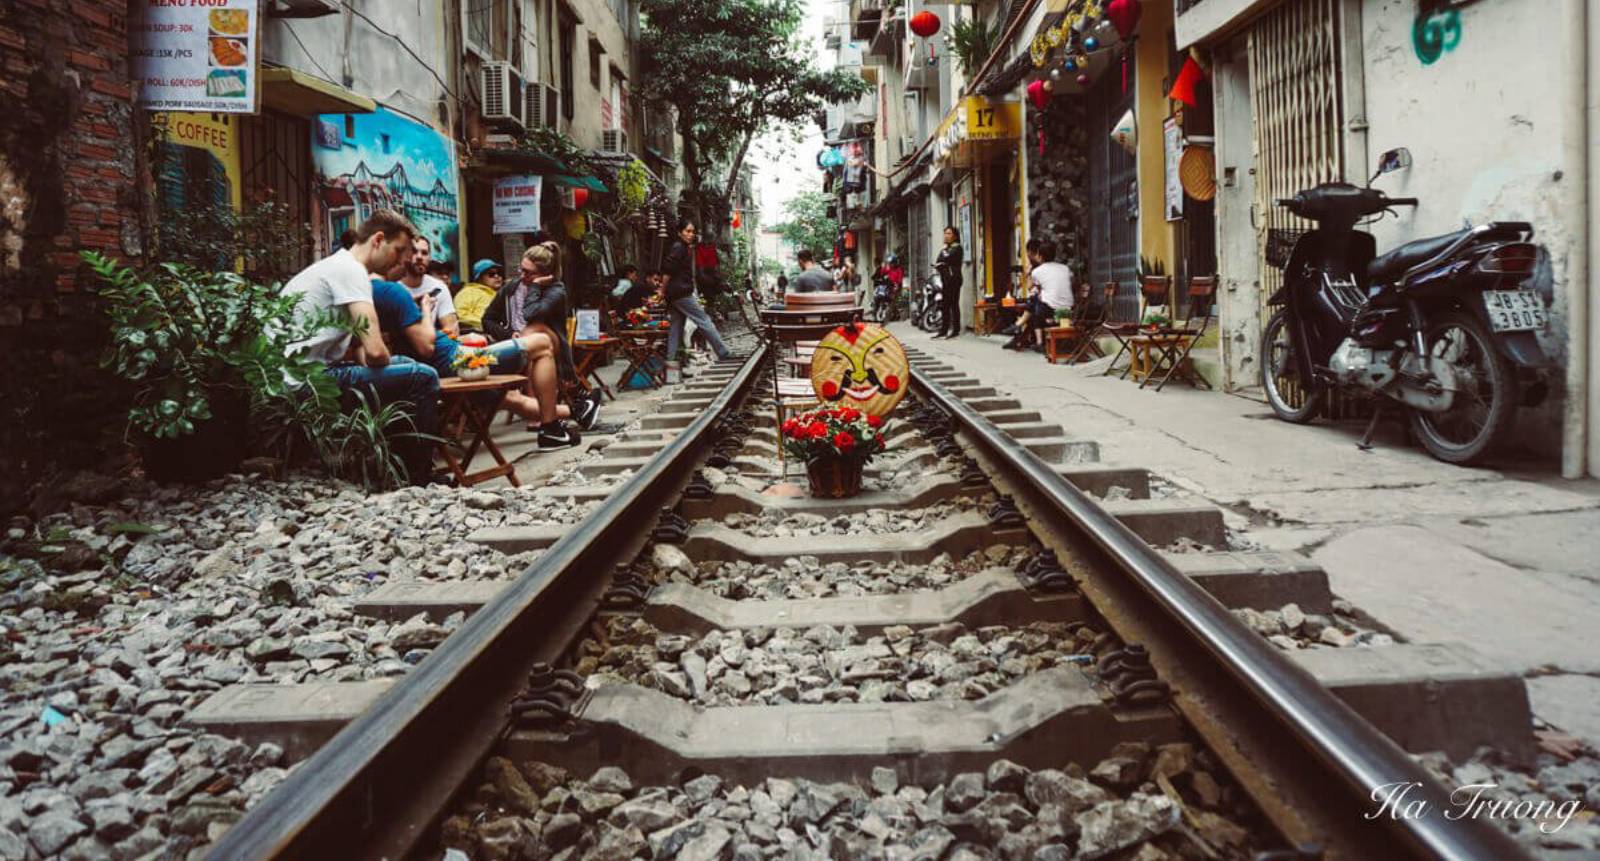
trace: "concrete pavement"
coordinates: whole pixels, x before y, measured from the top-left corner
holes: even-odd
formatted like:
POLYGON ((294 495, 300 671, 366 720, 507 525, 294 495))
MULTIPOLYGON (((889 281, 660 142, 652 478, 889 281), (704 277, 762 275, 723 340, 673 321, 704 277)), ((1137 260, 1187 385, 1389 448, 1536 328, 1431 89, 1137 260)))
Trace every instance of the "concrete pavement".
POLYGON ((1039 354, 1003 351, 1000 338, 966 335, 953 341, 936 340, 904 323, 891 326, 897 336, 967 371, 1067 429, 1069 435, 1098 442, 1105 463, 1145 466, 1186 492, 1202 496, 1225 510, 1236 542, 1305 553, 1326 568, 1334 591, 1411 641, 1468 642, 1500 666, 1525 676, 1536 715, 1600 746, 1600 481, 1567 482, 1558 478, 1557 465, 1514 460, 1498 469, 1470 469, 1440 463, 1405 442, 1399 424, 1386 425, 1371 453, 1356 448, 1364 421, 1297 426, 1277 421, 1264 401, 1171 385, 1159 393, 1101 373, 1107 360, 1076 366, 1050 366, 1039 354))

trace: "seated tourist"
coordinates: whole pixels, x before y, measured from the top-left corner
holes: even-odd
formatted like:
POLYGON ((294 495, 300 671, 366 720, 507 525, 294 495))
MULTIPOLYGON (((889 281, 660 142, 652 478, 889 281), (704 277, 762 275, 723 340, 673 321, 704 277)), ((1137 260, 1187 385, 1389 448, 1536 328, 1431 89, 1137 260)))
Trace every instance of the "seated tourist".
MULTIPOLYGON (((377 210, 351 236, 352 245, 314 263, 293 277, 284 288, 284 295, 296 297, 295 320, 305 325, 338 309, 361 331, 359 338, 336 326, 325 326, 306 339, 289 345, 286 353, 305 357, 324 365, 327 374, 353 399, 357 393, 381 404, 406 403, 415 430, 422 434, 436 434, 439 378, 434 368, 406 357, 392 355, 382 337, 369 276, 385 273, 410 259, 417 230, 405 216, 390 210, 377 210)), ((396 441, 396 449, 412 482, 420 484, 430 480, 432 461, 431 444, 425 440, 405 437, 396 441)))
POLYGON ((1057 311, 1071 311, 1074 300, 1072 272, 1068 266, 1055 261, 1056 249, 1052 242, 1041 240, 1030 240, 1027 245, 1028 258, 1032 267, 1029 278, 1032 289, 1025 321, 1019 321, 1017 338, 1006 347, 1016 349, 1037 348, 1041 342, 1043 329, 1056 325, 1057 311))
POLYGON ((461 327, 468 331, 482 332, 482 315, 504 282, 503 268, 496 262, 489 259, 481 259, 472 265, 472 281, 464 285, 454 297, 454 303, 461 327))
MULTIPOLYGON (((549 345, 548 353, 542 348, 531 364, 531 375, 535 397, 541 406, 540 428, 530 421, 529 430, 539 430, 541 449, 564 447, 561 441, 570 436, 576 445, 577 432, 555 421, 561 379, 575 380, 576 375, 565 338, 566 290, 560 279, 560 251, 554 242, 548 242, 528 249, 522 259, 519 280, 504 284, 484 313, 483 324, 486 333, 500 340, 531 338, 549 345)), ((596 390, 573 404, 572 414, 585 426, 592 426, 598 419, 600 391, 596 390)))

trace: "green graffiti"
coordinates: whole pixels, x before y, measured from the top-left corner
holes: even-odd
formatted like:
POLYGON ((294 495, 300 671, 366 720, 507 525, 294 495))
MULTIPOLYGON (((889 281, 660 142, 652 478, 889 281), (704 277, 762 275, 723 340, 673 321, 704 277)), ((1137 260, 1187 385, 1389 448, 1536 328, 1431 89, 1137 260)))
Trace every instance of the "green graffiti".
POLYGON ((1415 16, 1412 34, 1414 49, 1419 60, 1423 65, 1430 65, 1439 60, 1443 54, 1454 50, 1461 42, 1462 32, 1459 11, 1455 9, 1443 10, 1429 10, 1425 8, 1415 16))

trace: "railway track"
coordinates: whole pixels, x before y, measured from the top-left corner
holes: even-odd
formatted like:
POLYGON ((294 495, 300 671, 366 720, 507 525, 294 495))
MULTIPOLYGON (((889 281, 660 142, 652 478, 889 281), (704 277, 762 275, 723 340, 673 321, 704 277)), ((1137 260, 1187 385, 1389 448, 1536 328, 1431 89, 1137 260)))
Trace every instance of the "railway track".
MULTIPOLYGON (((1245 857, 1262 850, 1288 857, 1501 859, 1523 857, 1518 844, 1485 822, 1447 819, 1448 793, 1403 751, 1525 744, 1529 721, 1521 680, 1481 670, 1452 649, 1422 645, 1285 652, 1242 623, 1229 608, 1331 610, 1326 577, 1304 558, 1229 550, 1219 511, 1156 492, 1144 470, 1099 464, 1097 450, 966 375, 914 354, 913 392, 862 497, 845 501, 764 496, 778 445, 762 395, 764 351, 687 385, 591 470, 634 472, 622 484, 541 491, 605 502, 572 530, 506 529, 476 538, 507 550, 546 549, 519 580, 369 596, 371 613, 472 611, 467 623, 391 690, 365 689, 342 712, 327 691, 299 693, 324 719, 296 730, 309 759, 220 839, 212 858, 436 857, 449 849, 476 857, 1102 857, 1245 857), (1375 815, 1374 788, 1402 784, 1425 815, 1375 815), (1150 838, 1156 854, 1130 854, 1150 838)), ((222 731, 293 734, 237 715, 294 691, 225 691, 196 718, 222 731)))

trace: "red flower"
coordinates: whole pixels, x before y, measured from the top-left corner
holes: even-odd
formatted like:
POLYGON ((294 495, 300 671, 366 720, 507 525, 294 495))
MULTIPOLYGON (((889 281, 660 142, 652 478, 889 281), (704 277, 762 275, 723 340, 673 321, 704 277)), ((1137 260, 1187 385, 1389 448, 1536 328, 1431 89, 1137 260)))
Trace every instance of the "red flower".
POLYGON ((827 428, 821 421, 813 421, 807 429, 810 436, 817 439, 823 438, 827 433, 827 428))
POLYGON ((848 452, 853 448, 856 443, 855 437, 845 432, 840 432, 834 436, 833 441, 837 448, 842 452, 848 452))
POLYGON ((788 436, 793 436, 799 425, 796 419, 790 418, 783 423, 782 428, 783 433, 788 436))
POLYGON ((867 422, 869 427, 874 429, 881 428, 884 423, 882 417, 875 415, 869 415, 867 418, 867 422))
POLYGON ((859 419, 861 415, 859 411, 851 408, 847 408, 842 410, 841 411, 841 419, 847 422, 853 422, 859 419))

